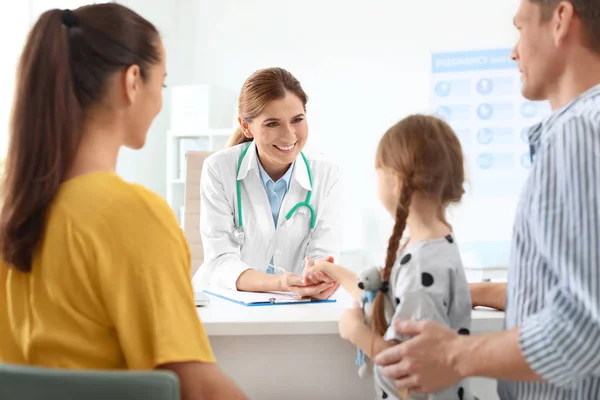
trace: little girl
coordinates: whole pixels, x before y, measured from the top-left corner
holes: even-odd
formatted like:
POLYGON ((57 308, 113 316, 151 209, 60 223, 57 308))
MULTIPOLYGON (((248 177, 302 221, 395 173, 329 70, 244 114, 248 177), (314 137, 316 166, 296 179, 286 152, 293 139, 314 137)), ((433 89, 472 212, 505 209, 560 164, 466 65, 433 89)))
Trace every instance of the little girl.
MULTIPOLYGON (((471 318, 471 301, 469 288, 451 228, 445 218, 446 207, 461 200, 463 193, 464 170, 462 150, 458 138, 448 124, 432 116, 412 115, 402 120, 387 131, 379 143, 376 158, 379 197, 383 205, 395 217, 395 225, 389 241, 385 266, 381 272, 381 286, 373 304, 373 312, 370 318, 372 329, 365 324, 365 317, 361 308, 349 309, 340 320, 340 335, 360 349, 371 359, 384 349, 406 339, 398 334, 392 325, 395 320, 432 320, 445 325, 461 334, 469 334, 471 318), (411 236, 399 251, 400 243, 406 227, 411 236), (392 311, 391 321, 386 319, 386 307, 392 311)), ((307 280, 325 274, 337 281, 358 300, 364 293, 357 285, 356 275, 347 269, 323 260, 315 262, 308 260, 304 275, 307 280)), ((473 399, 464 381, 455 386, 431 395, 408 393, 409 399, 462 400, 473 399)), ((406 393, 398 393, 393 381, 386 378, 375 367, 376 399, 405 399, 406 393)))

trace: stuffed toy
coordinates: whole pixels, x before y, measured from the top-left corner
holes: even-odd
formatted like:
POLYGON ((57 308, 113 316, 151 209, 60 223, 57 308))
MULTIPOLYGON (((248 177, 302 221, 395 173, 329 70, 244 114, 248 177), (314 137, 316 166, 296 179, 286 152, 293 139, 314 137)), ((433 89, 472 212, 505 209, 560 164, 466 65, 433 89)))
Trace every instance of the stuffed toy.
MULTIPOLYGON (((362 310, 365 316, 365 323, 370 326, 370 317, 372 313, 373 302, 379 291, 384 291, 384 296, 385 314, 386 320, 389 324, 393 315, 394 310, 387 296, 387 282, 385 283, 386 287, 384 289, 381 277, 381 270, 377 267, 370 267, 363 270, 358 276, 358 287, 364 291, 364 293, 360 300, 362 310)), ((363 352, 357 348, 357 357, 356 362, 358 367, 358 376, 364 379, 372 370, 363 352)))

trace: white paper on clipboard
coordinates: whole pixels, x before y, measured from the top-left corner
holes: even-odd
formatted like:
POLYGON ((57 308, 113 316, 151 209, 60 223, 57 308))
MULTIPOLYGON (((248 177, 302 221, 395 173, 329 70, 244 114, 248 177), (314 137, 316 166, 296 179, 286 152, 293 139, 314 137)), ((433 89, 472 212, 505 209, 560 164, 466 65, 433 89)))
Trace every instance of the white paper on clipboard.
POLYGON ((247 306, 260 305, 293 304, 327 302, 335 302, 335 299, 323 300, 315 300, 308 298, 304 298, 294 293, 288 292, 247 292, 218 288, 211 287, 203 290, 205 293, 247 306))
POLYGON ((228 289, 216 288, 212 287, 204 291, 212 294, 245 304, 260 303, 292 302, 301 301, 307 302, 311 299, 304 299, 295 293, 279 292, 251 292, 237 291, 228 289))

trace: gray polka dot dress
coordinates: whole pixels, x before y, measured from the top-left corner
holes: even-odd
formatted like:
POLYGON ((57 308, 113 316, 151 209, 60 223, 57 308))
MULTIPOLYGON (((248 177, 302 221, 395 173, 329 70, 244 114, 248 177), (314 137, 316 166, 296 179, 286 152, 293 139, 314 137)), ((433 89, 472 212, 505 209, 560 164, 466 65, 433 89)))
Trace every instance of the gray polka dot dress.
MULTIPOLYGON (((408 339, 396 332, 392 324, 396 320, 432 320, 448 327, 461 334, 470 334, 472 304, 469 288, 458 248, 451 234, 443 238, 423 241, 409 244, 399 257, 392 271, 388 295, 395 309, 390 325, 383 338, 389 341, 400 341, 408 339)), ((408 396, 410 400, 473 400, 476 398, 470 392, 466 380, 444 391, 429 395, 412 393, 408 396)), ((374 372, 377 399, 401 400, 393 382, 383 376, 376 365, 374 372)))

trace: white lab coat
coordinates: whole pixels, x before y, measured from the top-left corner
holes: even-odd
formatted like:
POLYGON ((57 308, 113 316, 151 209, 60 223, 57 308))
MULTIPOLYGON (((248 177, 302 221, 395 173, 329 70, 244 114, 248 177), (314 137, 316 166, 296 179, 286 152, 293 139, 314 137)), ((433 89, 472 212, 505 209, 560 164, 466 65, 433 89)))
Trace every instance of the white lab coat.
POLYGON ((307 193, 311 186, 306 166, 300 154, 296 160, 288 192, 283 200, 276 229, 274 224, 269 201, 259 172, 256 146, 252 142, 243 160, 240 170, 236 175, 239 158, 246 144, 235 146, 213 154, 204 161, 201 177, 200 231, 204 250, 204 262, 195 274, 193 281, 196 290, 213 284, 235 290, 238 277, 249 268, 265 273, 271 260, 277 268, 298 274, 302 274, 307 254, 315 259, 331 256, 337 257, 342 246, 340 170, 338 166, 321 158, 306 154, 312 173, 312 196, 311 203, 316 213, 315 230, 310 229, 310 211, 305 207, 300 207, 288 221, 284 217, 297 203, 305 201, 307 193), (238 212, 236 188, 236 176, 241 180, 243 232, 237 227, 238 212))

